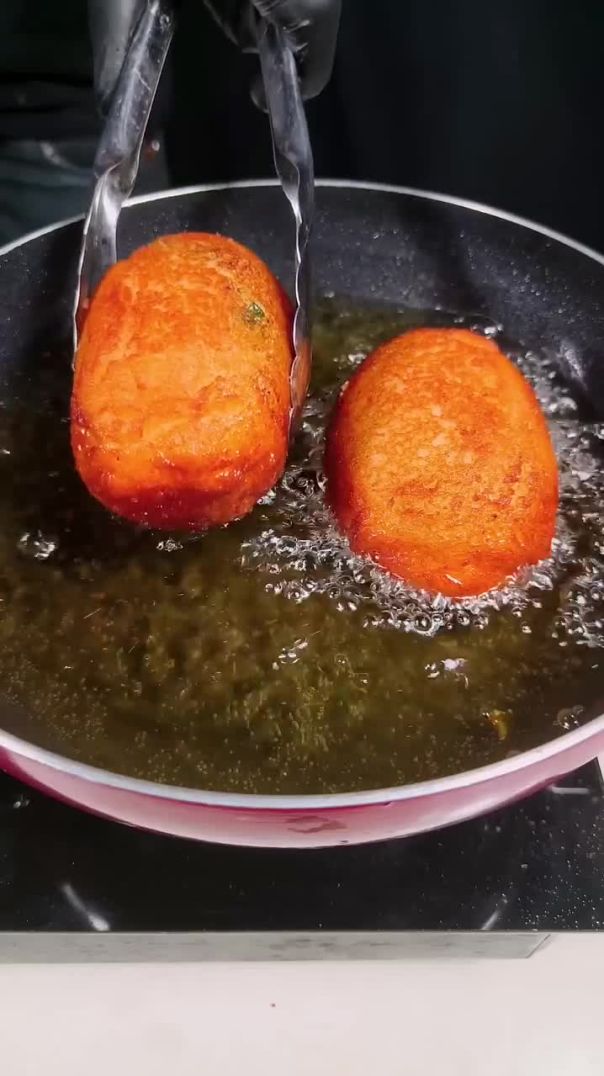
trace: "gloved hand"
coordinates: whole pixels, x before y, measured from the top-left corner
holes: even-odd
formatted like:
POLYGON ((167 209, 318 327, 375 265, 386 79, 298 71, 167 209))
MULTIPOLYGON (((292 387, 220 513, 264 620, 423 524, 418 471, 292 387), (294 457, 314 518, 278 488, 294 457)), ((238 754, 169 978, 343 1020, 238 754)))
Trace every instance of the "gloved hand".
MULTIPOLYGON (((312 98, 321 92, 330 77, 335 51, 341 6, 341 0, 205 0, 206 6, 227 35, 244 51, 256 51, 256 24, 259 17, 270 18, 285 30, 297 60, 302 94, 305 99, 312 98)), ((89 23, 93 49, 95 90, 102 112, 106 111, 123 61, 132 31, 147 0, 88 0, 89 23)), ((178 10, 180 0, 171 0, 172 6, 178 10)), ((255 100, 262 99, 262 93, 254 92, 255 100)))
MULTIPOLYGON (((306 100, 319 94, 329 80, 333 64, 342 0, 205 0, 206 5, 224 31, 243 51, 250 52, 256 50, 256 24, 259 17, 268 18, 283 28, 290 42, 297 62, 302 95, 306 100)), ((254 93, 255 100, 261 99, 261 94, 254 93)))

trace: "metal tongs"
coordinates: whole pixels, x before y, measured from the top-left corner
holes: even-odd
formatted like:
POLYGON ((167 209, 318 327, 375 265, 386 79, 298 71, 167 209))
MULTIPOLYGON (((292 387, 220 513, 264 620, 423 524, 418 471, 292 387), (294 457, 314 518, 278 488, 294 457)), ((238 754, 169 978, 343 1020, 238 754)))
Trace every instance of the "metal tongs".
POLYGON ((283 30, 271 20, 259 20, 257 40, 265 94, 271 128, 275 166, 284 192, 291 206, 295 221, 295 298, 296 306, 293 327, 294 358, 290 374, 290 432, 294 431, 299 422, 310 379, 311 362, 310 285, 309 241, 314 211, 314 177, 313 158, 294 55, 283 30))
MULTIPOLYGON (((79 260, 73 318, 74 351, 77 345, 91 299, 105 273, 117 258, 116 237, 119 214, 135 183, 144 136, 153 102, 173 32, 173 15, 169 0, 151 0, 146 5, 132 36, 116 85, 105 126, 97 150, 94 167, 95 184, 90 207, 84 226, 79 260)), ((271 128, 276 171, 294 213, 296 234, 295 257, 295 314, 293 326, 294 357, 290 374, 290 431, 294 431, 299 421, 309 382, 311 361, 309 300, 310 292, 308 245, 313 213, 314 195, 313 161, 294 54, 283 30, 268 18, 258 19, 257 41, 267 106, 271 128)))
POLYGON ((143 141, 152 105, 173 33, 173 15, 168 0, 151 0, 144 7, 133 33, 114 89, 108 114, 97 149, 94 165, 95 183, 90 208, 84 224, 78 268, 73 316, 73 335, 75 352, 91 299, 105 273, 117 260, 116 239, 118 219, 124 202, 131 194, 136 180, 143 141))

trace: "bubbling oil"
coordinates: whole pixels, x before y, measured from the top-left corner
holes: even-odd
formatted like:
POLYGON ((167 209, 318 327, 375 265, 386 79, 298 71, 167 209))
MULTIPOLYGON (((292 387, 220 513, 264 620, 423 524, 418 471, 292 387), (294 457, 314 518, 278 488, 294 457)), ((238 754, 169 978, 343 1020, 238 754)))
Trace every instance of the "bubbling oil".
POLYGON ((251 792, 323 792, 388 786, 472 768, 553 738, 584 720, 602 691, 604 634, 604 494, 601 466, 604 425, 585 421, 559 373, 558 355, 523 351, 490 321, 435 312, 362 309, 330 298, 318 307, 312 388, 286 475, 245 520, 201 536, 164 535, 137 529, 109 515, 89 498, 74 472, 68 442, 69 364, 51 360, 0 408, 0 675, 6 696, 26 708, 3 721, 12 730, 63 753, 120 772, 185 786, 251 792), (495 338, 532 383, 549 422, 560 467, 561 497, 557 532, 550 560, 521 572, 497 592, 458 601, 413 590, 351 553, 326 507, 323 456, 325 426, 340 387, 372 347, 409 327, 460 324, 495 338))
POLYGON ((356 328, 356 316, 339 308, 334 321, 355 325, 352 351, 323 360, 323 347, 329 353, 333 347, 328 330, 315 347, 323 375, 321 389, 308 401, 295 455, 279 487, 264 498, 269 526, 243 545, 243 563, 276 578, 265 585, 271 591, 299 602, 317 593, 325 594, 342 611, 364 611, 364 627, 385 627, 429 636, 459 626, 484 630, 492 614, 503 611, 521 620, 525 635, 532 631, 524 617, 530 608, 541 609, 544 593, 565 582, 553 639, 572 634, 575 643, 604 647, 603 592, 604 479, 600 465, 604 440, 604 423, 583 423, 577 418, 578 406, 561 381, 555 356, 524 352, 505 343, 501 326, 483 319, 457 317, 448 321, 495 339, 516 363, 534 389, 542 409, 548 419, 560 472, 560 511, 550 559, 522 569, 501 588, 474 598, 449 599, 441 595, 432 597, 393 578, 366 559, 352 554, 325 501, 326 480, 323 470, 326 425, 342 385, 383 335, 372 331, 366 312, 362 317, 362 325, 356 328))

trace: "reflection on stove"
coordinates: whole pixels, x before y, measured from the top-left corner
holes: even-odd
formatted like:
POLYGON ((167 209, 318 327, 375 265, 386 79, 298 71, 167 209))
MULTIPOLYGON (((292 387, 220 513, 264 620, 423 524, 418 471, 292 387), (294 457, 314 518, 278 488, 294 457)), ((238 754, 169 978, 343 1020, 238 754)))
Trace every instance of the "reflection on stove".
POLYGON ((589 788, 583 787, 572 787, 557 785, 550 785, 547 790, 550 794, 565 796, 588 796, 593 794, 589 788))
POLYGON ((97 932, 105 932, 112 929, 108 920, 92 909, 77 893, 70 883, 66 882, 59 885, 59 889, 64 896, 67 902, 79 915, 82 919, 84 924, 89 926, 93 930, 97 932))
POLYGON ((0 774, 0 931, 130 932, 211 931, 540 931, 600 929, 604 922, 604 806, 600 771, 593 764, 524 801, 487 816, 421 836, 375 844, 310 851, 233 848, 154 835, 92 817, 29 790, 0 774))
POLYGON ((500 902, 493 911, 487 918, 480 928, 481 931, 491 931, 499 924, 502 916, 507 908, 508 901, 504 895, 500 902))

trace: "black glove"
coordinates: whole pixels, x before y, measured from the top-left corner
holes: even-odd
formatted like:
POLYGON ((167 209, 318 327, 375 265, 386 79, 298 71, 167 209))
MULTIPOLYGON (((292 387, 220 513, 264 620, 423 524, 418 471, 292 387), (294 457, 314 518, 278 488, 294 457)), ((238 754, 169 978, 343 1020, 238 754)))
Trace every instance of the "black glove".
MULTIPOLYGON (((306 100, 319 94, 329 80, 333 64, 342 0, 205 0, 206 5, 227 35, 244 51, 256 51, 256 24, 259 16, 269 18, 285 30, 297 61, 302 94, 306 100)), ((254 94, 256 100, 261 95, 254 94)))
MULTIPOLYGON (((319 94, 329 80, 334 58, 341 5, 341 0, 205 0, 206 6, 227 35, 244 51, 256 51, 256 24, 259 17, 270 18, 285 30, 297 60, 303 98, 309 99, 319 94)), ((102 111, 106 111, 124 58, 131 34, 147 0, 88 0, 89 21, 94 60, 94 80, 97 99, 102 111)), ((172 0, 172 5, 177 11, 181 0, 172 0)), ((262 93, 255 93, 256 100, 262 99, 262 93)))

